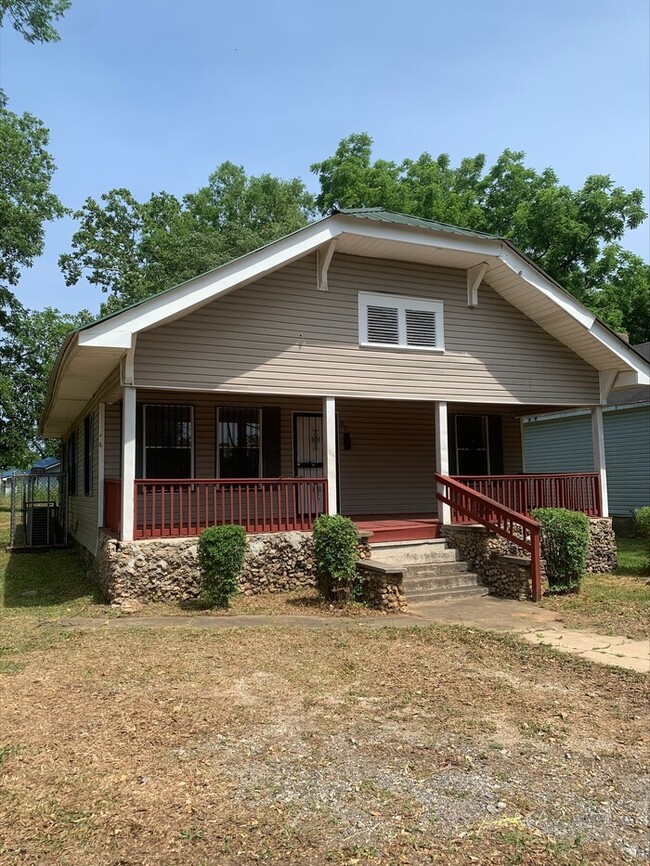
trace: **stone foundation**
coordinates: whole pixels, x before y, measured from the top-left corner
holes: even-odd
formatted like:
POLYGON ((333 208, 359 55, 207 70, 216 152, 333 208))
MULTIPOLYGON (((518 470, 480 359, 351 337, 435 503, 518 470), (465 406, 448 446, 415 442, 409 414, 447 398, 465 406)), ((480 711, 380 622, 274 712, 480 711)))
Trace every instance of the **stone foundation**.
MULTIPOLYGON (((196 597, 199 591, 200 573, 197 561, 198 538, 156 539, 122 543, 109 535, 102 535, 95 565, 95 572, 104 595, 110 602, 131 599, 142 601, 177 599, 184 600, 196 597)), ((317 581, 311 533, 299 532, 249 535, 240 583, 241 591, 248 596, 266 592, 274 592, 314 586, 317 581)))
POLYGON ((394 613, 406 611, 407 604, 402 587, 402 573, 380 573, 373 569, 365 567, 361 561, 357 566, 357 570, 363 580, 364 594, 364 602, 373 609, 394 613))
MULTIPOLYGON (((129 542, 122 542, 107 534, 101 533, 97 556, 94 561, 93 570, 103 594, 109 602, 171 600, 189 600, 199 594, 200 572, 197 561, 198 538, 162 538, 129 542)), ((264 593, 299 589, 316 586, 316 569, 312 534, 308 532, 289 532, 253 535, 249 535, 242 573, 240 577, 240 591, 248 596, 264 593)), ((373 608, 390 610, 401 609, 393 602, 399 592, 388 584, 380 586, 374 581, 368 581, 368 602, 373 608)), ((365 535, 360 540, 358 555, 361 561, 371 556, 368 539, 365 535)))
MULTIPOLYGON (((506 598, 525 600, 531 598, 530 559, 529 554, 515 544, 480 526, 453 526, 444 526, 443 531, 450 545, 458 550, 461 560, 467 561, 470 570, 477 572, 485 585, 490 587, 495 595, 506 598)), ((616 567, 616 539, 613 531, 611 518, 589 518, 590 534, 585 573, 611 573, 616 567)), ((544 592, 546 581, 544 564, 542 560, 542 588, 544 592)))
POLYGON ((614 531, 612 518, 590 518, 589 522, 590 534, 590 540, 587 552, 585 572, 589 574, 596 574, 609 573, 617 568, 617 556, 616 539, 614 531))

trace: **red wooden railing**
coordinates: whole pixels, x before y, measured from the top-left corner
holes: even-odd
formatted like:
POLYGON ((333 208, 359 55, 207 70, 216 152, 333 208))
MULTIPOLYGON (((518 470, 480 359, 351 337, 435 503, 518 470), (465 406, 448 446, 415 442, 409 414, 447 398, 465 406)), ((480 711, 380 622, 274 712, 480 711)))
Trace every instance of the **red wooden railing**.
POLYGON ((327 480, 323 478, 278 478, 272 479, 193 479, 135 480, 135 538, 199 535, 206 527, 225 524, 240 524, 250 533, 311 530, 315 518, 327 510, 327 480))
POLYGON ((103 521, 104 527, 119 535, 121 527, 121 481, 116 479, 105 479, 104 484, 104 517, 103 521))
MULTIPOLYGON (((454 480, 513 510, 522 514, 529 514, 535 507, 557 507, 582 512, 591 517, 602 516, 600 481, 599 474, 594 472, 584 473, 503 475, 479 476, 453 476, 454 480)), ((465 522, 461 519, 454 520, 452 514, 452 522, 465 522)))
POLYGON ((531 559, 532 600, 538 601, 541 597, 540 529, 538 521, 505 506, 455 479, 435 473, 435 478, 438 485, 437 499, 451 506, 452 512, 452 522, 454 514, 465 518, 464 522, 480 524, 528 552, 531 559))

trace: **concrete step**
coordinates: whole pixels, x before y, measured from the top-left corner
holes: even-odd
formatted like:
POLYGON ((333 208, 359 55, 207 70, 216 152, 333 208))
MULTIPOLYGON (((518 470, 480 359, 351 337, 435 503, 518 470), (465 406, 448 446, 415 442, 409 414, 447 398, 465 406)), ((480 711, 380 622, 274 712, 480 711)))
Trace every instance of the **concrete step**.
POLYGON ((428 540, 371 543, 372 558, 376 558, 384 562, 399 564, 405 567, 409 565, 424 562, 454 562, 457 558, 457 553, 453 548, 449 548, 445 539, 432 539, 428 540))
POLYGON ((428 602, 449 600, 462 598, 486 596, 490 594, 490 590, 487 586, 478 585, 476 586, 449 588, 432 591, 421 591, 413 593, 406 593, 406 599, 409 606, 428 602))
POLYGON ((453 561, 443 561, 435 560, 431 562, 425 562, 413 564, 408 564, 405 568, 405 577, 425 577, 458 573, 467 572, 468 568, 467 563, 459 560, 453 561))
POLYGON ((408 597, 412 592, 433 591, 445 589, 465 587, 474 587, 479 585, 477 573, 466 572, 460 573, 441 574, 434 576, 428 576, 412 577, 405 575, 402 582, 404 592, 408 597))

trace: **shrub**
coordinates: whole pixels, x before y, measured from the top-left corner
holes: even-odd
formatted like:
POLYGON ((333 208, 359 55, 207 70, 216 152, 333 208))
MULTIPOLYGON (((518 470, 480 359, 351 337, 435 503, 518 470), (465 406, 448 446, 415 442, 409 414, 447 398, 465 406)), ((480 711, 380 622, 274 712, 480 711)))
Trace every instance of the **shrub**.
POLYGON ((635 531, 636 535, 643 538, 650 539, 650 506, 646 506, 635 510, 635 531))
POLYGON ((246 546, 246 534, 243 527, 235 525, 224 525, 208 528, 202 532, 198 545, 198 561, 202 574, 200 589, 200 598, 209 607, 229 607, 230 600, 239 590, 238 578, 242 570, 246 546))
POLYGON ((546 572, 550 589, 554 591, 569 590, 578 590, 584 572, 589 541, 589 520, 583 513, 556 508, 540 508, 533 510, 532 516, 541 523, 541 541, 542 555, 546 562, 546 572))
POLYGON ((340 515, 322 515, 314 521, 313 532, 317 573, 321 591, 328 600, 347 601, 353 591, 357 576, 356 564, 357 562, 359 537, 357 528, 351 519, 340 515))
POLYGON ((646 506, 635 510, 635 532, 636 536, 644 538, 646 543, 647 562, 647 566, 650 567, 650 506, 646 506))

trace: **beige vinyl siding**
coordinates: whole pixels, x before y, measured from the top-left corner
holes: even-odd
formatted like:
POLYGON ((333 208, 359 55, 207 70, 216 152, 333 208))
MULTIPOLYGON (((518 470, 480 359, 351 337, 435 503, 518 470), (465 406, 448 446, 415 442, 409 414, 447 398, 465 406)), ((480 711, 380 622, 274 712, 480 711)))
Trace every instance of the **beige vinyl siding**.
POLYGON ((316 291, 316 257, 311 255, 177 320, 139 335, 135 363, 136 386, 250 393, 440 400, 455 402, 560 405, 591 404, 599 400, 598 373, 590 366, 484 284, 479 291, 479 306, 474 310, 467 306, 466 272, 418 264, 336 255, 329 269, 329 292, 316 291), (358 347, 358 292, 383 292, 444 301, 445 352, 358 347))
MULTIPOLYGON (((341 399, 336 402, 339 436, 339 491, 341 512, 350 514, 421 513, 435 510, 433 479, 435 468, 434 404, 403 401, 341 399), (346 451, 343 445, 343 429, 350 431, 351 449, 346 451)), ((317 398, 240 395, 227 395, 218 400, 211 394, 184 392, 167 393, 144 390, 138 392, 138 403, 176 403, 190 405, 194 408, 194 478, 215 478, 215 434, 216 410, 218 406, 280 407, 281 411, 281 472, 284 477, 295 476, 293 445, 293 418, 295 413, 321 413, 323 401, 317 398)), ((517 473, 522 470, 520 421, 511 414, 503 414, 504 472, 517 473)), ((116 407, 107 407, 106 478, 109 464, 119 470, 119 425, 111 424, 117 431, 117 436, 108 436, 109 417, 116 407)), ((462 412, 500 413, 498 407, 462 405, 462 412)), ((120 477, 112 471, 111 477, 120 477)))
POLYGON ((76 485, 77 495, 68 497, 68 520, 69 532, 77 541, 94 555, 96 553, 98 537, 98 499, 99 465, 98 461, 99 447, 99 412, 95 409, 85 415, 75 427, 77 438, 76 470, 77 474, 76 485), (92 494, 88 496, 84 494, 84 450, 85 446, 84 425, 84 419, 88 414, 93 416, 92 430, 93 434, 92 473, 92 494))
POLYGON ((378 401, 343 400, 336 404, 340 430, 345 425, 350 432, 351 450, 343 450, 342 436, 339 442, 340 508, 343 513, 355 515, 382 514, 431 513, 436 509, 434 476, 435 470, 434 404, 378 401))

